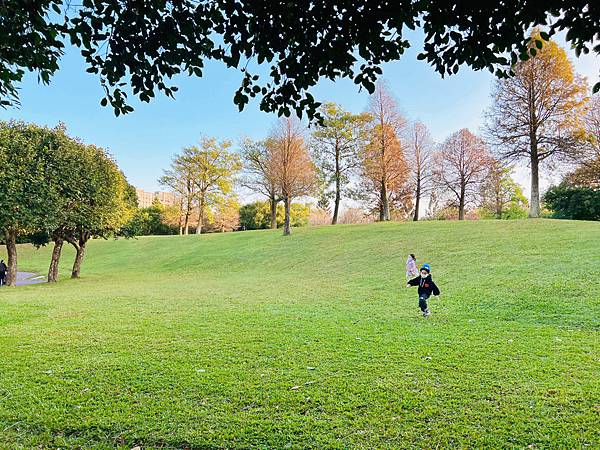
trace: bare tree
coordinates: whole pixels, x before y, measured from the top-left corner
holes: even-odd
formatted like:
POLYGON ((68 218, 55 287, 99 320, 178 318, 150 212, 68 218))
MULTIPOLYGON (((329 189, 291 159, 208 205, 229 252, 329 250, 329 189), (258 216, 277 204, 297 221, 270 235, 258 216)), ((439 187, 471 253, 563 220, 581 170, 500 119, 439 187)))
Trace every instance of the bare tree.
POLYGON ((284 224, 284 235, 291 235, 290 218, 290 209, 293 198, 309 195, 314 191, 316 184, 316 169, 310 158, 305 142, 303 130, 299 120, 294 118, 283 118, 276 125, 267 143, 273 159, 274 177, 284 202, 285 215, 284 224))
POLYGON ((367 177, 379 191, 379 217, 381 221, 390 220, 390 208, 389 204, 390 190, 399 184, 401 179, 404 183, 406 176, 406 166, 399 139, 406 125, 406 120, 399 111, 396 101, 387 90, 383 82, 378 82, 375 91, 370 98, 369 109, 372 119, 371 141, 366 150, 363 161, 367 163, 367 177), (377 181, 373 176, 378 177, 377 181))
POLYGON ((531 169, 531 186, 530 217, 540 217, 539 167, 541 162, 574 156, 582 141, 581 124, 586 100, 587 86, 584 79, 575 75, 571 62, 567 58, 565 51, 552 41, 545 41, 540 50, 536 42, 542 40, 538 30, 533 30, 531 51, 534 57, 515 64, 513 77, 495 82, 493 94, 493 106, 487 114, 487 133, 492 143, 498 148, 500 157, 510 161, 521 159, 527 160, 531 169))
POLYGON ((414 191, 414 209, 413 220, 418 221, 422 197, 430 191, 432 183, 432 176, 431 157, 433 149, 433 141, 427 127, 421 122, 417 121, 411 125, 407 133, 406 155, 410 171, 410 182, 414 191))
POLYGON ((441 189, 445 189, 452 193, 459 210, 459 220, 464 220, 465 207, 469 202, 474 201, 479 192, 479 188, 489 170, 491 157, 482 140, 465 128, 451 135, 442 145, 441 148, 434 156, 435 161, 434 180, 441 189))
POLYGON ((270 209, 270 226, 273 230, 277 228, 277 205, 282 199, 278 187, 275 171, 273 153, 266 141, 253 141, 250 139, 245 139, 242 143, 242 150, 244 165, 244 174, 241 181, 242 185, 254 192, 264 195, 268 198, 270 209))
POLYGON ((434 219, 439 212, 441 210, 442 206, 440 202, 440 197, 439 188, 434 182, 432 190, 430 190, 429 201, 426 213, 426 217, 430 219, 434 219))

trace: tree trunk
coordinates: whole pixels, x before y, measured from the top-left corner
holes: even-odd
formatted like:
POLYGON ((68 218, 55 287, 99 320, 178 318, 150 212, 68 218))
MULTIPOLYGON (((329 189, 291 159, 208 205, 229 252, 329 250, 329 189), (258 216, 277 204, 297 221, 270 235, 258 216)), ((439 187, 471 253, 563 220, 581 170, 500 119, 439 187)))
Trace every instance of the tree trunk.
POLYGON ((182 197, 179 204, 178 223, 179 235, 181 236, 183 233, 183 220, 182 216, 183 208, 183 199, 182 197))
POLYGON ((189 206, 186 210, 185 219, 184 217, 183 233, 184 235, 188 235, 189 233, 189 219, 190 215, 189 206))
POLYGON ((87 237, 81 237, 78 242, 74 239, 68 239, 69 243, 71 243, 76 250, 76 255, 72 270, 71 278, 79 278, 80 276, 82 262, 85 254, 85 250, 87 242, 87 237))
POLYGON ((539 176, 539 164, 538 141, 537 133, 538 127, 538 120, 536 112, 536 105, 535 84, 533 81, 533 73, 531 73, 531 79, 528 91, 529 117, 530 158, 531 168, 531 195, 529 215, 530 218, 538 218, 540 214, 539 176))
POLYGON ((54 246, 51 258, 51 261, 48 273, 48 281, 49 283, 58 281, 59 268, 59 264, 62 248, 64 242, 62 238, 54 238, 54 246))
POLYGON ((389 221, 390 219, 389 203, 388 201, 387 188, 384 180, 382 180, 381 189, 381 202, 380 217, 380 221, 389 221))
POLYGON ((419 178, 417 178, 415 197, 415 209, 413 219, 413 221, 418 221, 419 219, 420 197, 421 199, 421 183, 419 178))
POLYGON ((381 106, 382 110, 382 114, 380 116, 380 151, 382 176, 381 180, 380 217, 380 221, 387 221, 390 219, 389 215, 389 211, 388 196, 386 182, 386 159, 385 157, 386 153, 385 128, 385 124, 383 110, 383 106, 381 106))
POLYGON ((5 232, 5 241, 8 255, 7 264, 8 269, 7 270, 5 282, 7 286, 15 286, 16 282, 17 268, 17 261, 16 230, 11 229, 7 229, 5 232))
POLYGON ((333 225, 337 224, 338 216, 339 212, 339 208, 341 197, 341 182, 340 163, 339 158, 340 160, 340 153, 339 148, 340 147, 336 146, 336 159, 335 164, 336 162, 335 175, 335 191, 334 210, 331 224, 333 225))
POLYGON ((276 229, 277 227, 277 202, 274 195, 272 196, 271 196, 269 200, 270 206, 270 228, 272 229, 276 229))
POLYGON ((496 218, 498 219, 502 219, 502 214, 503 204, 501 199, 499 195, 497 195, 496 202, 496 218))
POLYGON ((529 215, 530 218, 539 218, 540 214, 540 204, 539 181, 539 162, 536 148, 535 151, 532 148, 531 159, 531 195, 529 215))
POLYGON ((460 196, 459 201, 459 216, 458 220, 464 220, 465 200, 465 187, 461 186, 460 196))
POLYGON ((199 213, 198 224, 196 230, 196 234, 198 234, 198 235, 202 233, 203 222, 204 204, 204 198, 202 197, 200 198, 199 207, 199 213))
POLYGON ((287 236, 291 234, 290 217, 290 206, 291 200, 289 196, 285 194, 284 199, 285 218, 284 225, 284 236, 287 236))
POLYGON ((331 224, 333 225, 337 224, 339 213, 339 208, 341 199, 340 188, 340 183, 339 179, 336 179, 336 191, 334 203, 334 208, 332 220, 331 224))

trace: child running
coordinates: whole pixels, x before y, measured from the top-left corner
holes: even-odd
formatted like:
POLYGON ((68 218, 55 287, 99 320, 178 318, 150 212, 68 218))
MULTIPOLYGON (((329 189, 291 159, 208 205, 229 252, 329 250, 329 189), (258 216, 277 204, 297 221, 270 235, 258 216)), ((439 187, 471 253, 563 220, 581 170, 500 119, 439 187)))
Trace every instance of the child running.
POLYGON ((420 270, 420 275, 408 281, 406 286, 409 287, 414 286, 418 286, 419 306, 424 317, 429 317, 431 313, 428 308, 427 301, 432 294, 436 296, 440 295, 440 291, 432 279, 431 274, 431 270, 429 264, 423 264, 420 270))
POLYGON ((407 279, 409 279, 415 277, 419 274, 416 263, 416 258, 414 254, 409 254, 408 258, 406 262, 406 275, 407 279))

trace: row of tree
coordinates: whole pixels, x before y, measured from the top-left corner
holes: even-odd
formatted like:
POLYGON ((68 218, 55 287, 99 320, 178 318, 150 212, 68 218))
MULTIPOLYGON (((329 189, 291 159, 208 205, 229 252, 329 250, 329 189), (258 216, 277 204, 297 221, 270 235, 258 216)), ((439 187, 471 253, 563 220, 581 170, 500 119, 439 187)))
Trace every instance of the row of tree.
POLYGON ((48 272, 48 282, 55 282, 58 278, 59 264, 63 245, 66 241, 75 248, 76 253, 71 276, 75 278, 79 277, 87 243, 92 237, 105 237, 117 233, 132 214, 137 200, 135 192, 110 156, 101 148, 83 143, 68 136, 62 124, 53 129, 12 121, 0 123, 0 228, 8 256, 7 285, 14 285, 17 272, 17 239, 28 235, 36 245, 44 245, 52 241, 54 245, 48 272))
MULTIPOLYGON (((349 199, 362 202, 368 212, 383 220, 412 218, 418 221, 420 205, 425 194, 431 196, 429 215, 435 215, 435 210, 455 204, 462 220, 467 204, 480 200, 479 206, 490 206, 501 217, 503 209, 515 196, 519 188, 510 177, 510 170, 492 157, 482 140, 467 130, 462 130, 449 137, 439 148, 434 145, 427 129, 422 123, 409 124, 399 112, 396 104, 383 85, 378 85, 368 113, 354 114, 342 110, 337 104, 327 104, 322 108, 323 122, 314 126, 311 133, 296 119, 283 119, 277 122, 268 137, 261 141, 243 140, 241 158, 230 150, 230 142, 219 143, 214 139, 202 139, 199 146, 186 148, 175 159, 160 181, 177 193, 180 204, 180 233, 187 234, 193 218, 198 217, 196 232, 201 233, 204 223, 213 224, 215 216, 222 215, 223 205, 236 206, 234 187, 237 182, 243 187, 266 198, 270 228, 282 226, 285 234, 290 234, 293 199, 312 195, 318 198, 318 207, 330 214, 332 223, 337 224, 342 200, 349 199), (278 210, 282 202, 283 219, 280 224, 278 210)), ((263 205, 257 203, 240 210, 243 228, 255 228, 264 226, 263 205), (256 218, 247 218, 252 211, 256 218)))
POLYGON ((408 121, 400 112, 396 102, 383 83, 377 85, 365 113, 353 114, 332 103, 323 105, 320 111, 321 121, 312 125, 310 132, 296 118, 281 119, 263 141, 246 140, 242 142, 242 158, 229 151, 231 143, 204 139, 199 147, 191 147, 176 157, 171 168, 161 180, 181 196, 185 212, 185 231, 193 210, 200 210, 197 232, 201 232, 205 210, 220 204, 232 193, 235 180, 239 178, 242 186, 265 197, 269 203, 272 229, 277 227, 277 204, 284 204, 284 234, 290 234, 290 205, 296 197, 317 196, 319 206, 331 212, 331 224, 337 223, 342 202, 346 198, 361 202, 366 210, 382 220, 411 217, 418 221, 424 198, 429 198, 429 216, 446 207, 456 208, 460 220, 464 219, 466 209, 471 205, 484 206, 500 219, 505 208, 521 208, 527 205, 520 187, 509 177, 513 163, 525 159, 531 170, 531 197, 529 217, 540 217, 540 164, 546 162, 551 170, 563 165, 588 162, 599 140, 597 123, 599 103, 597 96, 590 99, 586 80, 576 75, 563 49, 534 29, 531 36, 530 59, 515 63, 512 78, 497 81, 494 86, 492 107, 487 113, 484 133, 480 137, 465 129, 457 131, 440 144, 435 145, 424 123, 408 121))

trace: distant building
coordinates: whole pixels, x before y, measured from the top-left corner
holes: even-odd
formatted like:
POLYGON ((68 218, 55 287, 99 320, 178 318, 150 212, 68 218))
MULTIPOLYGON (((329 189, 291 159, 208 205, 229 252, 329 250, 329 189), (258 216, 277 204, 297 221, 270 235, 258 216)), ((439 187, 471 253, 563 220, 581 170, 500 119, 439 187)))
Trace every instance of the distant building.
POLYGON ((177 205, 179 201, 179 197, 174 194, 175 193, 167 192, 158 192, 158 191, 154 193, 156 199, 157 198, 163 205, 170 206, 177 205))
POLYGON ((138 207, 143 208, 150 207, 156 198, 158 200, 164 205, 167 206, 177 205, 180 198, 173 193, 169 192, 163 192, 159 191, 153 192, 146 191, 142 189, 136 188, 136 191, 138 199, 138 207))

